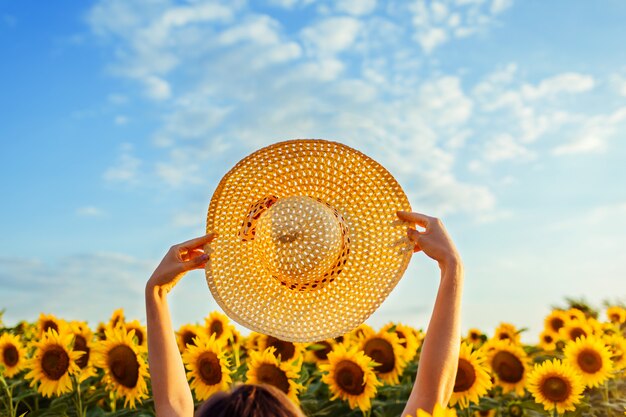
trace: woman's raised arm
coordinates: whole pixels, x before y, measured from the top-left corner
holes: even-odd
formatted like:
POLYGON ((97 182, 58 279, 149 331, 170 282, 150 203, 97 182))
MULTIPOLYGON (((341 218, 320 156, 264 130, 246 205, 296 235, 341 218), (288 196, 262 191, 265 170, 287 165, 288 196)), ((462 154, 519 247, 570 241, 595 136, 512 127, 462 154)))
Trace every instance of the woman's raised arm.
POLYGON ((160 417, 192 417, 194 412, 194 403, 187 380, 183 363, 176 342, 167 301, 167 293, 182 277, 189 270, 204 268, 209 256, 203 252, 203 247, 215 237, 212 233, 171 247, 146 284, 145 295, 147 318, 148 350, 148 357, 156 414, 160 417))
POLYGON ((431 413, 436 403, 446 408, 454 387, 460 347, 460 315, 463 278, 463 269, 461 259, 451 239, 442 223, 439 219, 416 213, 398 212, 398 218, 424 228, 422 232, 412 229, 408 230, 409 239, 415 243, 415 251, 421 250, 427 255, 438 262, 441 272, 441 279, 434 307, 422 349, 415 383, 402 416, 409 414, 416 415, 416 409, 422 409, 431 413))

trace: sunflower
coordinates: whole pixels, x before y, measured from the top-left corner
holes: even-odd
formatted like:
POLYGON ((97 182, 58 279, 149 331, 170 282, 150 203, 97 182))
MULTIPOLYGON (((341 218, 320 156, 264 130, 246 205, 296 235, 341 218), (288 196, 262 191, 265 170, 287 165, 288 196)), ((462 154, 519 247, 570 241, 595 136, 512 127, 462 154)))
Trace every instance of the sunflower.
MULTIPOLYGON (((452 408, 445 408, 438 403, 436 403, 433 410, 432 414, 425 411, 419 408, 416 413, 416 417, 457 417, 456 409, 452 408)), ((405 417, 411 417, 409 414, 405 417)))
POLYGON ((93 364, 93 359, 91 355, 91 352, 93 348, 93 335, 86 322, 73 321, 69 323, 69 325, 74 338, 72 347, 73 351, 82 352, 82 354, 76 361, 76 363, 80 369, 79 374, 79 381, 81 382, 92 376, 96 375, 96 370, 93 364))
POLYGON ((455 384, 449 403, 452 406, 458 403, 461 409, 468 408, 470 402, 478 403, 481 396, 485 395, 492 385, 490 376, 485 363, 486 359, 480 349, 472 352, 472 344, 466 343, 462 343, 460 349, 458 365, 455 384))
POLYGON ((577 308, 571 308, 566 311, 566 315, 568 316, 570 320, 578 320, 585 321, 587 318, 586 314, 581 310, 577 308))
POLYGON ((38 331, 38 335, 41 337, 44 333, 50 329, 54 329, 57 333, 62 334, 67 330, 68 324, 63 320, 58 318, 51 314, 46 315, 46 314, 41 313, 37 322, 38 331))
POLYGON ((108 326, 112 328, 116 328, 117 326, 125 323, 125 317, 124 310, 123 308, 119 308, 113 312, 108 324, 108 326))
POLYGON ((506 340, 500 340, 492 343, 488 351, 488 362, 494 374, 497 384, 502 387, 504 393, 515 392, 520 396, 524 394, 524 388, 527 371, 528 358, 522 347, 518 345, 512 344, 506 340))
POLYGON ((608 320, 613 323, 621 324, 626 322, 626 309, 622 307, 618 306, 612 306, 606 309, 606 313, 608 320))
POLYGON ((299 377, 300 364, 280 361, 275 354, 276 349, 273 347, 269 347, 262 352, 253 350, 249 352, 248 370, 246 374, 246 382, 252 384, 267 384, 276 387, 286 394, 294 403, 298 404, 298 392, 305 388, 296 382, 299 377))
POLYGON ((539 346, 545 351, 552 351, 556 350, 556 343, 558 340, 558 335, 553 332, 549 330, 545 330, 540 333, 539 339, 539 346))
POLYGON ((214 311, 205 318, 205 327, 207 336, 215 335, 216 341, 225 345, 231 336, 231 325, 229 320, 227 316, 217 311, 214 311))
POLYGON ((613 335, 608 335, 603 338, 606 344, 609 348, 611 352, 611 359, 613 363, 614 369, 618 370, 622 370, 626 369, 626 338, 625 338, 619 334, 611 334, 613 335))
POLYGON ((98 340, 106 340, 106 334, 107 326, 105 323, 101 322, 98 325, 95 333, 98 340))
POLYGON ((567 341, 574 341, 581 337, 591 336, 593 333, 592 327, 588 324, 586 320, 572 319, 574 320, 568 320, 564 326, 559 330, 559 336, 563 339, 567 341))
POLYGON ((498 340, 507 340, 512 343, 519 344, 520 342, 520 337, 519 332, 513 324, 502 322, 496 329, 494 334, 493 339, 498 340))
POLYGON ((333 349, 333 347, 338 343, 333 339, 329 339, 321 341, 312 343, 306 346, 305 361, 311 363, 323 364, 328 363, 328 355, 333 349))
POLYGON ((176 333, 178 346, 181 353, 185 351, 188 345, 195 345, 194 339, 199 336, 205 333, 203 328, 201 326, 192 324, 183 324, 176 333))
POLYGON ((322 380, 328 387, 333 396, 330 401, 332 401, 338 398, 348 402, 351 409, 358 407, 364 412, 371 408, 371 399, 374 398, 377 392, 377 386, 383 385, 378 379, 373 369, 374 365, 371 358, 367 356, 355 345, 350 348, 343 344, 337 344, 334 348, 328 355, 329 364, 323 364, 319 366, 320 371, 324 372, 322 380))
POLYGON ((147 344, 146 329, 138 320, 134 320, 130 322, 124 322, 124 326, 127 332, 134 330, 134 336, 136 339, 136 343, 140 346, 146 346, 147 344))
POLYGON ((529 373, 527 386, 529 391, 534 396, 536 403, 543 404, 545 411, 552 411, 556 407, 558 414, 563 414, 566 410, 571 411, 575 410, 575 405, 581 401, 581 395, 584 389, 584 385, 580 376, 573 367, 556 359, 534 365, 534 369, 529 373))
POLYGON ((547 316, 544 321, 544 325, 545 329, 553 332, 558 333, 560 329, 564 326, 566 322, 569 318, 565 311, 557 309, 555 309, 547 316))
POLYGON ((361 340, 372 335, 376 333, 372 327, 365 323, 363 323, 348 333, 345 334, 343 342, 360 344, 361 340))
POLYGON ((44 332, 39 342, 33 342, 32 345, 35 349, 34 355, 28 362, 27 366, 31 371, 25 375, 25 379, 31 379, 30 387, 37 385, 37 390, 45 397, 57 396, 72 391, 72 385, 71 375, 75 374, 79 372, 79 368, 76 361, 83 353, 71 350, 70 346, 73 337, 71 333, 65 333, 60 335, 52 327, 48 331, 44 332))
POLYGON ((5 333, 0 336, 0 363, 3 367, 2 375, 8 378, 11 378, 25 368, 27 363, 26 354, 26 350, 22 344, 19 337, 8 333, 5 333))
POLYGON ((589 387, 596 387, 603 383, 606 379, 610 378, 613 367, 611 360, 611 350, 604 344, 602 340, 594 337, 582 337, 573 342, 569 342, 566 346, 564 351, 565 361, 571 365, 575 370, 581 374, 583 383, 589 387))
POLYGON ((361 340, 360 349, 368 356, 374 360, 377 364, 374 368, 376 375, 383 381, 389 384, 398 384, 400 376, 406 366, 406 362, 404 359, 404 351, 396 334, 383 331, 379 332, 366 337, 361 340))
POLYGON ((390 332, 393 328, 393 330, 398 337, 404 353, 403 358, 407 363, 413 359, 414 359, 420 346, 420 342, 417 338, 413 329, 408 326, 399 323, 395 324, 394 323, 390 323, 382 327, 381 331, 390 332))
POLYGON ((115 328, 109 328, 106 332, 106 340, 101 341, 94 349, 94 362, 96 366, 104 370, 104 381, 108 389, 112 394, 124 397, 124 407, 129 403, 131 408, 135 408, 135 403, 147 397, 147 386, 148 368, 144 357, 145 349, 134 342, 134 331, 127 332, 122 325, 115 328))
POLYGON ((478 329, 476 328, 471 328, 468 332, 466 337, 464 341, 472 344, 477 347, 478 347, 483 344, 483 343, 486 339, 485 335, 478 329))
POLYGON ((229 361, 221 343, 216 342, 216 336, 211 334, 210 338, 206 336, 197 337, 195 345, 189 345, 182 355, 183 361, 187 370, 187 377, 194 392, 197 399, 201 401, 207 399, 215 392, 227 390, 232 382, 230 375, 229 365, 229 361))
POLYGON ((275 348, 275 354, 280 361, 287 362, 292 362, 296 360, 302 362, 305 345, 301 343, 295 343, 281 340, 272 336, 264 335, 260 341, 260 351, 263 351, 270 347, 275 348))
POLYGON ((261 339, 265 336, 263 334, 252 331, 245 339, 244 342, 244 346, 247 351, 251 351, 252 350, 256 351, 260 350, 261 339))

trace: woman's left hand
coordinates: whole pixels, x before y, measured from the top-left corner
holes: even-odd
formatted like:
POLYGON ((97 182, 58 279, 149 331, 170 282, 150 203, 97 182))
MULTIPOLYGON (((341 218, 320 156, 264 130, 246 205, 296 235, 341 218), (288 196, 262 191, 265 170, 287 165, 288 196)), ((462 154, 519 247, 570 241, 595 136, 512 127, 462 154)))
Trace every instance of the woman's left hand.
POLYGON ((146 288, 163 289, 168 292, 173 288, 186 272, 195 269, 200 269, 204 268, 209 258, 209 254, 204 252, 204 246, 211 242, 216 236, 215 232, 172 246, 166 254, 148 281, 146 288))

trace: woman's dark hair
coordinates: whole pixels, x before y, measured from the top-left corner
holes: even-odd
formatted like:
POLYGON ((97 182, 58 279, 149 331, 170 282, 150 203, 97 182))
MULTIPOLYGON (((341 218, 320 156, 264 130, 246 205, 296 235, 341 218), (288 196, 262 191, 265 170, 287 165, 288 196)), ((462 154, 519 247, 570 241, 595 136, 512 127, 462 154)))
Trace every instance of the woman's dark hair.
POLYGON ((195 413, 195 417, 304 417, 302 411, 281 391, 273 386, 267 385, 244 384, 235 388, 229 392, 221 392, 215 394, 201 406, 195 413))

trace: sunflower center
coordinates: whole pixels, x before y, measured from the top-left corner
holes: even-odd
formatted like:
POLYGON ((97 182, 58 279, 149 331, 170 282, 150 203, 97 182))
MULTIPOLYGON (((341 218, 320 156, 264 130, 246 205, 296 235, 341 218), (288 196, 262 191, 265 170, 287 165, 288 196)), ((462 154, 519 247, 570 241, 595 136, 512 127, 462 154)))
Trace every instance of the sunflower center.
POLYGON ((58 332, 58 324, 51 320, 47 320, 43 322, 42 327, 44 332, 48 331, 49 329, 53 329, 58 332))
POLYGON ((110 350, 108 357, 108 365, 111 372, 116 381, 121 385, 128 388, 134 388, 138 382, 139 372, 139 363, 133 350, 129 346, 123 345, 118 345, 110 350))
POLYGON ((295 354, 295 345, 291 342, 281 340, 271 336, 267 336, 267 347, 273 346, 276 350, 275 354, 278 358, 279 355, 281 361, 287 361, 293 358, 295 354))
POLYGON ((332 347, 330 343, 326 341, 317 342, 317 344, 324 346, 324 348, 316 350, 313 351, 313 353, 317 358, 322 360, 326 360, 328 355, 332 350, 332 347))
POLYGON ((455 383, 454 388, 454 392, 464 392, 469 390, 473 385, 476 380, 476 372, 472 364, 468 361, 466 359, 460 358, 459 361, 455 383))
POLYGON ((587 336, 587 334, 582 328, 578 327, 575 327, 570 330, 570 339, 575 341, 576 339, 580 337, 587 336))
POLYGON ((208 385, 215 385, 219 383, 222 379, 222 375, 221 366, 216 354, 212 352, 205 352, 198 358, 197 365, 199 374, 204 383, 208 385))
POLYGON ((82 356, 76 360, 76 364, 82 369, 86 367, 88 363, 90 352, 86 339, 81 335, 75 335, 74 347, 73 350, 78 351, 85 352, 82 356))
POLYGON ((550 322, 550 324, 551 328, 555 331, 557 331, 565 325, 564 320, 560 319, 562 318, 554 317, 550 322))
POLYGON ((197 336, 195 333, 189 331, 185 331, 182 335, 182 339, 183 343, 185 346, 190 345, 195 346, 194 338, 197 336))
POLYGON ((612 322, 620 322, 621 320, 621 318, 620 314, 614 313, 609 316, 609 320, 612 322))
POLYGON ((359 395, 363 393, 365 389, 364 378, 365 374, 359 365, 349 360, 343 360, 337 364, 335 368, 335 382, 341 389, 351 395, 359 395))
POLYGON ((215 320, 211 323, 210 328, 210 335, 215 334, 216 339, 220 337, 223 332, 223 326, 220 320, 215 320))
POLYGON ((395 359, 393 347, 387 340, 380 338, 372 338, 365 343, 364 350, 365 354, 380 364, 374 367, 375 372, 386 373, 392 371, 395 367, 395 359))
POLYGON ((395 330, 395 332, 399 339, 402 340, 400 343, 403 348, 406 348, 407 346, 406 338, 403 332, 399 331, 400 330, 395 330))
POLYGON ((476 332, 470 332, 469 336, 470 340, 474 341, 478 341, 480 338, 480 334, 476 332))
POLYGON ((565 380, 557 376, 552 376, 547 378, 546 378, 540 386, 541 393, 550 401, 555 403, 565 401, 570 395, 571 391, 571 387, 569 383, 565 380))
POLYGON ((135 327, 135 334, 134 334, 137 339, 137 343, 138 345, 142 345, 144 337, 143 333, 140 329, 136 329, 135 327))
POLYGON ((48 348, 44 353, 41 360, 41 366, 43 371, 50 380, 59 380, 68 370, 70 361, 67 352, 61 346, 53 345, 48 348))
POLYGON ((507 383, 516 383, 522 380, 524 371, 523 365, 519 358, 510 352, 504 351, 500 351, 495 354, 492 362, 492 366, 499 378, 501 380, 507 383))
POLYGON ((502 340, 511 339, 510 335, 507 333, 501 333, 499 336, 499 340, 502 340))
POLYGON ((257 369, 257 379, 262 383, 268 384, 276 387, 282 391, 287 394, 289 390, 289 381, 284 371, 283 371, 274 365, 265 363, 260 365, 257 369))
POLYGON ((600 355, 597 351, 590 349, 585 349, 580 352, 577 358, 577 362, 580 368, 586 373, 592 374, 598 372, 602 367, 602 359, 600 355))
POLYGON ((12 345, 7 345, 3 351, 3 361, 8 367, 12 367, 16 365, 19 359, 19 355, 18 351, 16 347, 12 345))
POLYGON ((552 343, 554 341, 552 336, 548 334, 547 334, 543 336, 543 339, 545 343, 552 343))

